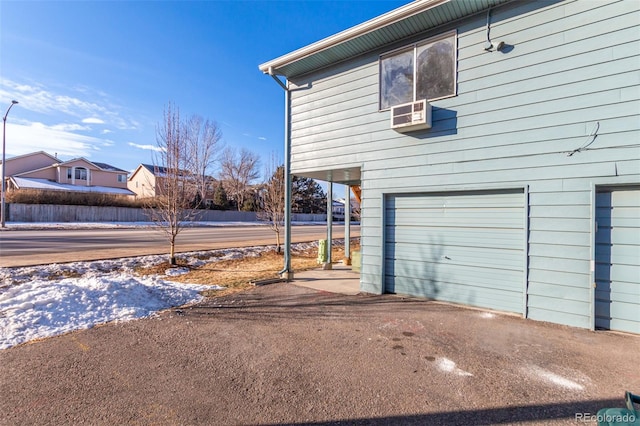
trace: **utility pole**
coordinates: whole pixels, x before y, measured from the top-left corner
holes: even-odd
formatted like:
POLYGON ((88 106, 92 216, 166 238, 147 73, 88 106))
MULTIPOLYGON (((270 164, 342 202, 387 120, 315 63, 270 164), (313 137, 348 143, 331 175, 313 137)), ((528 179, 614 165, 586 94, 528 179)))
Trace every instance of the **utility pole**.
POLYGON ((5 200, 5 174, 6 166, 5 168, 6 158, 6 123, 7 117, 13 105, 18 104, 18 101, 12 100, 10 105, 7 110, 3 118, 3 132, 2 155, 2 179, 0 183, 0 196, 1 200, 0 223, 0 227, 5 228, 6 207, 5 200))

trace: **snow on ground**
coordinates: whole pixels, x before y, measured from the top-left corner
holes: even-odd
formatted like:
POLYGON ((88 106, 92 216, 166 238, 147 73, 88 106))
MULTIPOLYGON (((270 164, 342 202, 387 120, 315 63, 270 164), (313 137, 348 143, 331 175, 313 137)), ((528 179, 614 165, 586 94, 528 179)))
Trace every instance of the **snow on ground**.
MULTIPOLYGON (((0 350, 39 338, 53 336, 79 329, 90 328, 97 324, 112 321, 125 321, 150 316, 161 310, 193 303, 202 299, 200 292, 205 289, 223 289, 218 286, 207 286, 172 282, 171 277, 189 270, 182 268, 170 269, 164 276, 138 276, 133 273, 135 268, 157 265, 166 260, 166 256, 157 255, 95 261, 13 268, 0 268, 0 350)), ((207 262, 259 256, 261 252, 274 249, 274 245, 253 247, 193 252, 177 255, 195 268, 207 262)), ((292 250, 302 250, 317 247, 317 243, 292 244, 292 250)), ((89 228, 94 224, 83 224, 89 228)))
POLYGON ((4 349, 33 339, 52 336, 82 328, 90 328, 95 324, 117 320, 124 321, 148 316, 160 310, 198 301, 201 296, 197 293, 209 286, 179 284, 156 277, 139 277, 129 276, 118 273, 91 273, 79 278, 68 278, 52 281, 39 279, 9 288, 0 295, 0 349, 4 349))
POLYGON ((449 359, 443 357, 438 359, 436 364, 438 368, 442 371, 456 374, 460 376, 473 376, 473 374, 465 371, 457 367, 455 362, 449 359))

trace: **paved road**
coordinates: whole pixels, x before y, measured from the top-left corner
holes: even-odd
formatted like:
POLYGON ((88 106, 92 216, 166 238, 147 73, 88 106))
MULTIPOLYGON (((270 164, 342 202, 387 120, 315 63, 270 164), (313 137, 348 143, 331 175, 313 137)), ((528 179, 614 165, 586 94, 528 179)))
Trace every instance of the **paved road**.
MULTIPOLYGON (((71 229, 15 230, 0 232, 0 267, 11 267, 85 260, 93 260, 141 255, 168 253, 168 244, 164 234, 160 231, 152 228, 137 228, 131 229, 117 228, 115 229, 71 229)), ((275 233, 266 226, 252 226, 226 227, 208 227, 186 228, 178 235, 177 244, 178 252, 271 244, 275 244, 275 233)), ((318 225, 292 226, 292 242, 311 241, 326 237, 326 227, 318 225)), ((344 226, 333 227, 333 238, 344 238, 344 226)), ((352 226, 351 237, 359 236, 359 226, 352 226)))

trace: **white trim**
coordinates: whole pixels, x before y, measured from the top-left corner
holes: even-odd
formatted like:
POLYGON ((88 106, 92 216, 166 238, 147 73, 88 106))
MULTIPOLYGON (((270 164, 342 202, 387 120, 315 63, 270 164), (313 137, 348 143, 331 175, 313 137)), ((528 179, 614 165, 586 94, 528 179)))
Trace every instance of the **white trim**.
POLYGON ((334 35, 265 63, 259 65, 259 69, 266 74, 274 75, 274 69, 287 65, 304 58, 315 54, 334 46, 356 38, 378 29, 405 19, 412 16, 450 1, 451 0, 418 0, 409 4, 396 9, 358 25, 350 28, 334 35))
POLYGON ((523 229, 524 233, 523 242, 523 300, 522 315, 525 319, 529 317, 529 296, 528 298, 529 276, 530 265, 529 256, 529 246, 530 224, 530 189, 529 185, 525 185, 523 189, 524 200, 523 211, 523 229))
POLYGON ((595 274, 596 264, 596 223, 597 219, 596 198, 598 186, 591 182, 590 185, 590 201, 591 205, 590 218, 590 253, 589 288, 589 296, 590 300, 589 307, 589 326, 590 330, 595 331, 596 313, 596 299, 596 278, 595 274))

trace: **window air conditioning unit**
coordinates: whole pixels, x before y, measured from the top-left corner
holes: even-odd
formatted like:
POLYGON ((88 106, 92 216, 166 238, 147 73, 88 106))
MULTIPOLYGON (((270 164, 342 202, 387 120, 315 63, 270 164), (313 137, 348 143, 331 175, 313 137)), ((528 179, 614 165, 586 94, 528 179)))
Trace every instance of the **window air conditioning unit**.
POLYGON ((391 108, 391 128, 401 133, 431 128, 432 122, 432 116, 431 105, 425 100, 418 101, 395 106, 391 108))

